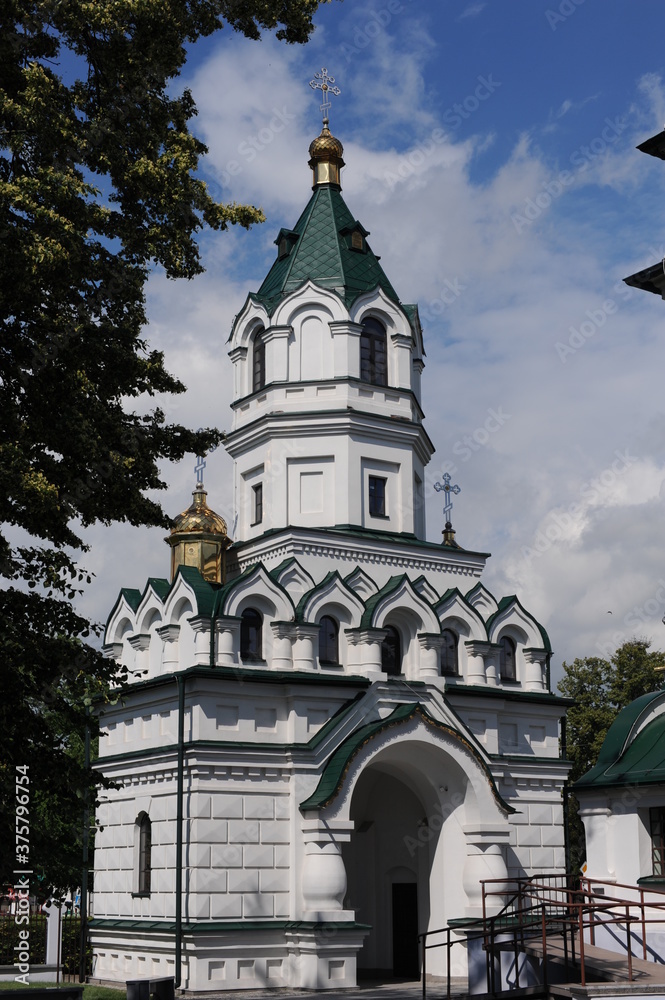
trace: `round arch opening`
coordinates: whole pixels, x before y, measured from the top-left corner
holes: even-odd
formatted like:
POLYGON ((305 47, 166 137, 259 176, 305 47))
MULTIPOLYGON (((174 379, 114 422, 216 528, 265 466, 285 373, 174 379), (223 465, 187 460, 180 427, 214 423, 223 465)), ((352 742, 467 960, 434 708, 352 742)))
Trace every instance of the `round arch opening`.
POLYGON ((358 956, 358 976, 380 979, 417 979, 421 973, 418 934, 432 927, 442 927, 450 916, 462 916, 466 901, 461 878, 466 852, 462 815, 468 790, 466 779, 458 765, 437 748, 409 741, 384 748, 364 769, 355 783, 350 804, 350 818, 355 826, 349 843, 343 845, 342 855, 347 874, 347 894, 343 908, 354 911, 356 920, 371 927, 358 956))

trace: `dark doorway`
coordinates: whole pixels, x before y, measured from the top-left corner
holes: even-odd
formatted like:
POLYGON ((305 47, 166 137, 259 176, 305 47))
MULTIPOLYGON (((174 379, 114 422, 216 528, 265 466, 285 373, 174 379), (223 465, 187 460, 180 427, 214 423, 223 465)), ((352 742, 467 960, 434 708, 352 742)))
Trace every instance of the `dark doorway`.
POLYGON ((418 921, 417 884, 413 883, 393 883, 392 888, 392 928, 393 950, 393 975, 402 978, 419 978, 418 921))

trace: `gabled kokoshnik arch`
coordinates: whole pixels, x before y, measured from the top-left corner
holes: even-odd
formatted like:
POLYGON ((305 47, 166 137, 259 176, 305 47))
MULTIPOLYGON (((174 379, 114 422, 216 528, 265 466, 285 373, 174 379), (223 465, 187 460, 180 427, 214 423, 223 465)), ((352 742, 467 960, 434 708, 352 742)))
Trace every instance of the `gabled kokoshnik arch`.
MULTIPOLYGON (((353 986, 360 970, 418 975, 417 932, 481 914, 481 880, 565 870, 561 792, 569 765, 559 755, 559 724, 567 703, 549 690, 550 637, 515 595, 497 600, 479 581, 488 555, 461 547, 447 528, 441 543, 426 541, 424 503, 425 470, 434 450, 423 424, 420 387, 425 355, 417 307, 402 303, 341 193, 342 146, 325 127, 309 148, 314 193, 296 225, 277 234, 277 258, 258 292, 250 294, 232 326, 229 354, 234 368, 233 426, 226 443, 234 464, 237 524, 233 541, 198 484, 191 507, 176 519, 170 537, 171 577, 121 592, 107 622, 105 651, 133 670, 133 683, 118 705, 105 707, 98 767, 115 782, 99 808, 92 929, 95 978, 111 981, 173 975, 180 986, 197 992, 283 986, 326 989, 353 986)), ((430 972, 445 974, 445 954, 431 952, 430 972)), ((461 931, 454 960, 458 972, 465 964, 464 936, 461 931)))

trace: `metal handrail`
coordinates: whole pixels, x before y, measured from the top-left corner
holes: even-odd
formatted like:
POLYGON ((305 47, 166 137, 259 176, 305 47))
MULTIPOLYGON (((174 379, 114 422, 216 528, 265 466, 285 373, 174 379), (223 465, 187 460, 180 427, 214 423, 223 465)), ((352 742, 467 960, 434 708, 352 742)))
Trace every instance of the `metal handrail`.
MULTIPOLYGON (((468 922, 464 926, 466 941, 484 939, 483 948, 486 953, 487 982, 488 992, 496 992, 494 953, 498 934, 504 935, 512 931, 515 956, 515 980, 519 987, 519 937, 523 949, 526 937, 533 937, 537 923, 542 942, 544 986, 547 978, 547 935, 563 935, 564 961, 568 969, 568 935, 570 939, 572 963, 576 965, 575 938, 579 941, 579 961, 581 985, 586 985, 585 930, 589 930, 589 942, 595 944, 595 930, 596 926, 626 925, 626 952, 628 979, 633 980, 632 927, 638 923, 641 927, 643 958, 647 960, 646 924, 665 922, 665 892, 654 889, 604 882, 586 877, 581 878, 577 887, 569 876, 553 874, 511 879, 482 880, 482 916, 468 922), (602 885, 639 892, 639 901, 591 892, 591 885, 602 885), (492 897, 499 897, 503 904, 496 914, 488 915, 488 903, 492 897), (663 898, 645 900, 645 892, 663 898), (648 911, 663 912, 663 916, 647 916, 648 911)), ((457 929, 448 926, 418 934, 422 950, 422 997, 426 1000, 427 950, 445 947, 447 955, 447 999, 451 998, 451 968, 452 932, 457 929), (446 934, 446 940, 428 945, 429 937, 446 934)))

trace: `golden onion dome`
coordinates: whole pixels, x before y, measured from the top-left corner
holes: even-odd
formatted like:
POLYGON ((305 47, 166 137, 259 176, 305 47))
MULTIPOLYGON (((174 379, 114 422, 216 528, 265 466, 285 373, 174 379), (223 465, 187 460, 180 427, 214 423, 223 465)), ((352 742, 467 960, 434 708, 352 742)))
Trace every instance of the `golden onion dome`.
POLYGON ((319 136, 314 139, 310 145, 309 150, 310 158, 316 160, 327 159, 332 156, 341 159, 343 155, 343 146, 341 142, 329 132, 328 122, 324 122, 322 130, 319 136))
POLYGON ((206 502, 207 493, 200 481, 193 493, 193 503, 174 519, 170 534, 165 540, 171 548, 171 577, 173 581, 179 566, 188 566, 197 568, 205 579, 214 583, 223 583, 225 578, 225 551, 233 543, 228 536, 226 521, 211 509, 206 502))
POLYGON ((174 519, 171 535, 187 533, 198 533, 227 535, 227 525, 223 518, 211 509, 206 502, 207 492, 199 481, 193 494, 193 501, 191 505, 174 519))
POLYGON ((313 175, 313 188, 323 184, 333 184, 340 187, 340 176, 341 168, 345 165, 342 157, 343 153, 342 143, 330 133, 327 120, 324 120, 322 130, 319 136, 314 139, 310 145, 309 150, 310 157, 309 162, 313 175))

